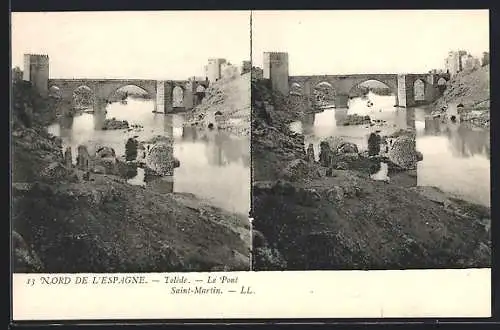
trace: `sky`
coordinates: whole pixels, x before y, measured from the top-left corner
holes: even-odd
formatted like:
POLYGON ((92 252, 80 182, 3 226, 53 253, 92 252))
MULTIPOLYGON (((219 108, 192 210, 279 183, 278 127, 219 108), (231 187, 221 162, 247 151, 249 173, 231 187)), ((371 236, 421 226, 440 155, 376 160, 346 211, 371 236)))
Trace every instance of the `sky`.
POLYGON ((138 78, 166 80, 183 80, 193 76, 205 77, 204 66, 210 58, 223 58, 240 67, 242 60, 250 60, 250 11, 157 11, 155 12, 56 12, 34 13, 12 13, 11 25, 12 33, 12 66, 23 68, 23 53, 48 54, 50 61, 50 78, 138 78))
POLYGON ((488 10, 352 10, 318 11, 254 11, 252 19, 252 65, 262 67, 263 51, 278 51, 289 52, 289 75, 369 73, 424 73, 434 69, 444 69, 445 58, 450 50, 465 49, 474 56, 481 57, 483 51, 489 51, 489 14, 488 10))

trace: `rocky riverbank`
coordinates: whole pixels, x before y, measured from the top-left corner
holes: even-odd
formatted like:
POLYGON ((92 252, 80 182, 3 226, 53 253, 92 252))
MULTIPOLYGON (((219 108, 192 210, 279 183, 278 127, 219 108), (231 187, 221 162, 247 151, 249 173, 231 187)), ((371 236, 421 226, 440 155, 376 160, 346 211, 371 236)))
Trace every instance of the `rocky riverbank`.
POLYGON ((464 71, 459 73, 448 82, 445 90, 443 96, 436 101, 433 106, 438 110, 433 112, 433 116, 450 119, 454 115, 458 121, 469 122, 475 126, 485 128, 490 128, 490 66, 487 65, 473 71, 464 71))
MULTIPOLYGON (((117 155, 113 149, 105 146, 90 148, 84 146, 78 147, 76 165, 72 161, 71 151, 67 149, 63 151, 60 139, 49 134, 43 126, 47 124, 34 115, 44 109, 50 109, 50 103, 33 94, 31 99, 26 95, 32 95, 30 86, 14 86, 14 97, 19 106, 14 108, 14 126, 12 134, 13 161, 12 174, 12 215, 14 246, 14 272, 142 272, 238 270, 249 270, 250 231, 248 219, 212 206, 190 194, 170 193, 165 194, 142 186, 133 186, 126 182, 140 162, 160 176, 178 166, 164 141, 154 141, 154 152, 149 153, 149 158, 138 160, 140 152, 136 152, 134 161, 127 160, 135 152, 129 152, 126 156, 117 155)), ((143 151, 144 145, 137 142, 137 151, 143 151)))
POLYGON ((197 126, 201 128, 218 129, 240 136, 248 136, 250 133, 250 73, 240 75, 235 73, 231 74, 227 74, 218 81, 212 83, 206 91, 206 95, 201 104, 196 107, 188 115, 188 119, 185 124, 188 126, 197 126))
POLYGON ((265 82, 252 83, 253 127, 252 142, 253 188, 254 270, 365 269, 440 268, 489 267, 491 258, 489 225, 490 219, 489 209, 452 199, 438 189, 416 187, 416 163, 423 158, 414 148, 414 131, 398 132, 393 136, 384 138, 391 141, 390 149, 373 157, 342 141, 324 141, 320 161, 316 162, 304 146, 304 136, 290 131, 288 125, 308 110, 290 107, 287 98, 273 95, 265 82))

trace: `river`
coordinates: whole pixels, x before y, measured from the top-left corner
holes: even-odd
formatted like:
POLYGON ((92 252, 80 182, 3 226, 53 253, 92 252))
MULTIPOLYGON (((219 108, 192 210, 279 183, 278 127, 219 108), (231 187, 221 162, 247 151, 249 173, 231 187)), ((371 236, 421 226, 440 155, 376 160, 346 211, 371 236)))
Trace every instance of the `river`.
POLYGON ((191 193, 215 206, 231 212, 248 215, 250 206, 250 143, 248 137, 238 137, 215 130, 201 130, 183 126, 184 114, 169 114, 153 113, 154 101, 132 99, 128 98, 127 104, 113 103, 106 106, 106 112, 83 113, 70 117, 64 117, 48 127, 49 132, 62 138, 64 148, 71 145, 74 163, 76 159, 76 149, 79 144, 86 144, 91 151, 96 145, 112 147, 118 156, 124 155, 127 138, 137 136, 138 140, 143 141, 157 135, 174 137, 174 156, 180 160, 180 166, 174 170, 174 175, 144 183, 144 170, 138 169, 137 176, 127 181, 132 184, 149 186, 166 193, 171 192, 182 192, 191 193), (100 130, 104 119, 114 117, 119 120, 127 120, 130 125, 135 124, 142 125, 141 129, 123 130, 100 130))
POLYGON ((395 96, 381 96, 369 92, 368 98, 374 105, 368 108, 366 99, 354 98, 349 101, 349 108, 326 109, 320 113, 307 115, 302 121, 293 122, 290 127, 294 131, 305 134, 305 147, 312 143, 315 151, 315 157, 319 158, 319 142, 326 137, 335 136, 342 137, 346 140, 357 144, 361 150, 366 150, 368 135, 374 130, 381 130, 382 135, 389 134, 400 129, 412 128, 416 129, 416 147, 423 155, 423 160, 417 164, 417 186, 435 186, 457 197, 490 207, 490 130, 474 128, 466 124, 443 122, 439 119, 434 119, 429 116, 432 110, 428 107, 404 108, 394 107, 395 101, 395 96), (371 127, 367 125, 347 126, 338 125, 348 114, 368 115, 373 119, 384 120, 384 124, 371 127))

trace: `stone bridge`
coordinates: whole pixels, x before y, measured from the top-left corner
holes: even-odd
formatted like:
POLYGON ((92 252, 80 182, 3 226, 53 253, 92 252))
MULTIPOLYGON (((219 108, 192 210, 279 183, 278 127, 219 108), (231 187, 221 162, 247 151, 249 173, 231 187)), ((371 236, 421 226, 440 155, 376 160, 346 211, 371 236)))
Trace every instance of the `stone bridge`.
POLYGON ((155 101, 155 111, 168 113, 173 111, 176 108, 190 109, 197 105, 201 100, 196 92, 199 86, 208 87, 208 82, 204 81, 196 81, 192 80, 178 81, 169 80, 165 81, 136 79, 49 79, 47 87, 50 91, 57 87, 57 92, 62 99, 68 100, 72 100, 75 90, 81 87, 88 87, 92 92, 97 106, 101 106, 105 104, 117 90, 123 87, 132 85, 140 88, 147 92, 150 98, 155 101), (182 95, 182 102, 179 104, 174 104, 174 89, 180 89, 180 95, 182 95))
POLYGON ((24 54, 23 80, 30 81, 35 88, 43 96, 47 96, 54 90, 63 99, 72 102, 75 90, 84 85, 92 91, 94 98, 94 106, 100 107, 104 106, 113 94, 122 87, 131 85, 136 86, 146 91, 149 95, 151 99, 155 101, 155 111, 168 113, 173 111, 176 108, 190 109, 197 105, 203 97, 206 89, 209 84, 208 80, 199 81, 194 78, 182 81, 172 80, 125 79, 59 79, 49 78, 49 59, 48 55, 35 54, 24 54), (174 97, 174 92, 176 90, 182 95, 180 104, 173 105, 174 97))
POLYGON ((349 98, 355 96, 354 92, 363 82, 375 80, 384 84, 388 87, 396 98, 395 106, 408 107, 431 103, 440 95, 442 91, 439 87, 443 84, 443 77, 444 83, 450 78, 446 75, 430 74, 353 74, 351 75, 329 75, 307 76, 290 76, 288 82, 289 93, 303 95, 314 96, 315 90, 322 89, 328 93, 327 98, 333 102, 336 107, 347 107, 349 98), (420 90, 415 84, 420 84, 420 90))
POLYGON ((410 107, 433 102, 443 91, 443 86, 450 78, 448 74, 429 73, 421 74, 368 74, 330 75, 298 76, 290 76, 288 66, 288 54, 285 52, 264 52, 264 58, 263 79, 270 79, 273 90, 278 91, 284 95, 293 94, 297 94, 309 96, 316 96, 320 90, 326 95, 326 99, 335 105, 335 107, 347 107, 349 99, 355 90, 362 83, 369 80, 375 80, 383 83, 388 86, 396 98, 395 106, 406 107, 410 107), (414 86, 420 85, 418 91, 414 86))

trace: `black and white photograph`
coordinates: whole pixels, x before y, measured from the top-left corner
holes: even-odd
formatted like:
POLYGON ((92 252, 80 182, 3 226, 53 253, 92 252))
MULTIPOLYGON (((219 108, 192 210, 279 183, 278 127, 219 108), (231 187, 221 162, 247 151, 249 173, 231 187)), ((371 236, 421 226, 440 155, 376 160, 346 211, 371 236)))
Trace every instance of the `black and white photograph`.
POLYGON ((491 268, 490 205, 490 117, 489 10, 323 10, 319 11, 254 11, 252 18, 252 137, 252 212, 253 271, 302 270, 367 270, 491 268))
POLYGON ((36 321, 62 325, 67 321, 97 324, 101 321, 175 322, 259 322, 307 319, 468 318, 492 316, 491 182, 490 101, 490 18, 490 10, 157 10, 67 11, 60 9, 12 9, 10 17, 10 150, 11 324, 36 321))
POLYGON ((17 273, 92 273, 249 271, 251 266, 250 201, 250 11, 117 11, 113 12, 13 12, 11 18, 12 48, 12 77, 11 148, 13 271, 17 273))

